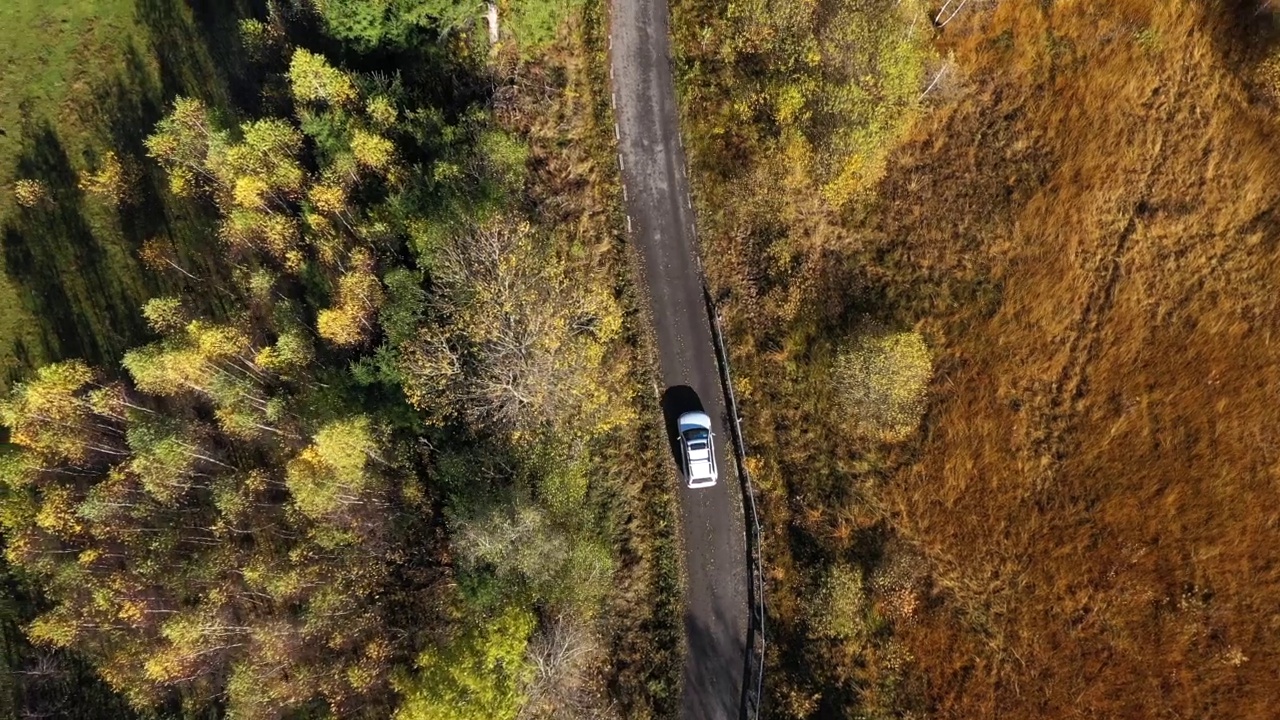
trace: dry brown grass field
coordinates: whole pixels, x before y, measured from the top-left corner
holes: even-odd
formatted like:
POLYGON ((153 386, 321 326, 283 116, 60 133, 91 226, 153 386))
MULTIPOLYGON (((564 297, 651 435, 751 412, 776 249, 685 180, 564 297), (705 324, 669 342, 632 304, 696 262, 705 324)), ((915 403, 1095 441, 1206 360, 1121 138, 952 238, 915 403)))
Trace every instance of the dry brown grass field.
MULTIPOLYGON (((838 211, 824 205, 801 168, 695 120, 691 144, 713 283, 724 302, 765 509, 775 637, 771 705, 778 717, 907 716, 945 718, 1273 718, 1280 691, 1280 383, 1280 108, 1275 15, 1267 2, 1062 2, 975 2, 936 36, 933 51, 952 62, 866 200, 838 211), (869 315, 923 332, 935 356, 928 411, 917 437, 896 445, 859 440, 828 397, 834 349, 869 315), (830 568, 849 563, 864 572, 867 631, 835 641, 812 608, 812 590, 830 568), (716 170, 713 163, 749 155, 738 174, 716 170)), ((684 63, 702 73, 712 61, 689 36, 684 63)))
POLYGON ((895 529, 923 552, 935 572, 936 603, 898 634, 911 649, 937 715, 945 717, 1267 717, 1280 690, 1280 475, 1276 392, 1280 385, 1276 185, 1280 156, 1275 110, 1254 85, 1249 43, 1266 41, 1237 24, 1268 22, 1268 17, 1226 16, 1184 2, 1090 10, 1091 3, 1059 3, 1048 13, 1005 5, 955 51, 972 69, 975 94, 939 119, 886 183, 897 207, 919 197, 919 213, 901 218, 901 237, 914 237, 924 265, 981 262, 1002 291, 998 309, 950 334, 920 460, 898 473, 884 494, 895 529), (950 222, 985 206, 996 210, 981 229, 950 222), (989 46, 1010 30, 1015 40, 1003 58, 989 46), (942 170, 952 185, 912 188, 942 170), (965 182, 985 184, 990 195, 966 198, 965 182), (1045 46, 1072 59, 1050 70, 1045 46), (1027 184, 1020 169, 1039 163, 1038 182, 1027 184), (975 152, 988 161, 956 172, 975 152))

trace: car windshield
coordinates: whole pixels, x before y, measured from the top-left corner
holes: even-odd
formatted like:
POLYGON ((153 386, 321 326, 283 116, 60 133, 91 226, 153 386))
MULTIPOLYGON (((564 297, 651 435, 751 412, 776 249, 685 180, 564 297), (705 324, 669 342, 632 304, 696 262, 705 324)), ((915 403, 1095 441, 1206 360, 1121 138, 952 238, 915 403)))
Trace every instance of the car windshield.
POLYGON ((700 428, 696 428, 685 431, 684 436, 686 441, 692 446, 696 443, 705 443, 708 438, 708 430, 700 428))

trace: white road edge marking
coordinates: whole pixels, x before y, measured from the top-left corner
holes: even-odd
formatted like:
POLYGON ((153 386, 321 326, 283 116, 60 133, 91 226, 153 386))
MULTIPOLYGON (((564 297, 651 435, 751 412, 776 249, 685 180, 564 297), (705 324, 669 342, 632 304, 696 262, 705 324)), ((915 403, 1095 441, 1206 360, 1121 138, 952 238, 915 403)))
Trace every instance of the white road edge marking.
POLYGON ((630 215, 628 213, 627 218, 627 229, 628 233, 632 233, 632 219, 630 215))
POLYGON ((622 171, 624 166, 623 161, 623 159, 621 154, 619 151, 618 156, 618 163, 620 171, 622 171))

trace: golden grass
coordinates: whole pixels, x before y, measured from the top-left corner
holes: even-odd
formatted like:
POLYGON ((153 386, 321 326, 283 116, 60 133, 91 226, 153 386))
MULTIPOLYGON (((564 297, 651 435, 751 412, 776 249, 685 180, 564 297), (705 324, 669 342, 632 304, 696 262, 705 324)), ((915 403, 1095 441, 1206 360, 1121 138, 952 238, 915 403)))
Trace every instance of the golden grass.
MULTIPOLYGON (((972 172, 1009 180, 983 238, 945 230, 934 216, 898 219, 941 275, 969 261, 1003 290, 990 317, 963 310, 937 317, 945 338, 943 373, 919 461, 901 469, 882 493, 893 527, 931 561, 935 591, 930 609, 896 631, 915 656, 914 673, 938 717, 1267 717, 1280 687, 1275 668, 1280 658, 1280 511, 1277 507, 1277 389, 1280 385, 1280 348, 1275 341, 1279 229, 1273 217, 1280 160, 1274 110, 1252 104, 1236 58, 1222 56, 1237 29, 1193 3, 1129 3, 1100 10, 1081 3, 1055 3, 1051 12, 1008 3, 956 48, 971 69, 973 95, 940 113, 939 136, 917 140, 898 169, 961 162, 984 132, 996 135, 1006 156, 972 172), (1021 171, 1024 157, 1036 157, 1043 172, 1031 184, 1021 171), (996 51, 996 38, 1012 30, 1012 48, 996 51)), ((946 217, 963 191, 931 186, 917 200, 946 217)), ((885 183, 890 191, 910 182, 901 176, 885 183)), ((999 184, 990 177, 974 181, 996 191, 999 184)))
POLYGON ((834 385, 844 405, 865 436, 892 441, 905 439, 915 432, 923 414, 932 367, 927 345, 917 332, 890 332, 869 328, 858 333, 854 340, 839 353, 834 374, 834 385))
POLYGON ((1279 293, 1280 53, 1267 43, 1277 20, 1258 4, 1160 0, 974 3, 939 36, 938 52, 956 63, 908 141, 891 157, 873 202, 838 212, 824 203, 815 178, 764 139, 747 155, 707 119, 686 117, 709 278, 721 296, 764 518, 773 649, 769 704, 780 717, 831 717, 896 712, 943 718, 1271 717, 1280 684, 1280 402, 1279 293), (865 316, 923 333, 936 359, 924 430, 911 442, 891 446, 862 440, 830 393, 835 357, 865 316), (877 632, 860 647, 809 638, 812 587, 827 569, 849 561, 863 568, 877 632))

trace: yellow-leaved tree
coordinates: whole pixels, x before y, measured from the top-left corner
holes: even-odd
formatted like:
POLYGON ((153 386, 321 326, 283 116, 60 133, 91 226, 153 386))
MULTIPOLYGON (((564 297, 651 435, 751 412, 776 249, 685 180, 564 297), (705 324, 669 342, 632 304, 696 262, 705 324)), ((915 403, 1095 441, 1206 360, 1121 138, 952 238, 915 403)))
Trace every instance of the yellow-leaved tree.
POLYGON ((330 65, 324 57, 299 47, 293 54, 288 72, 292 95, 299 103, 323 103, 333 106, 346 106, 355 102, 359 96, 354 83, 348 74, 330 65))
POLYGON ((358 248, 351 253, 346 272, 339 277, 335 306, 318 312, 317 329, 321 337, 340 347, 353 347, 364 343, 375 331, 377 314, 386 296, 375 272, 375 261, 373 255, 363 248, 358 248))
POLYGON ((317 432, 311 445, 300 452, 286 467, 286 484, 292 495, 294 504, 308 517, 341 525, 357 519, 364 505, 379 502, 381 481, 372 467, 378 459, 378 446, 369 417, 361 415, 328 423, 317 432))

